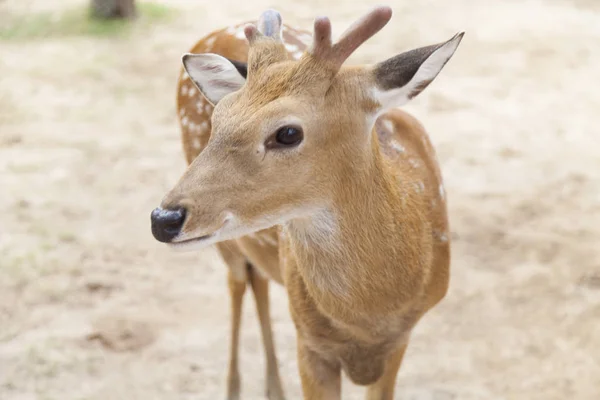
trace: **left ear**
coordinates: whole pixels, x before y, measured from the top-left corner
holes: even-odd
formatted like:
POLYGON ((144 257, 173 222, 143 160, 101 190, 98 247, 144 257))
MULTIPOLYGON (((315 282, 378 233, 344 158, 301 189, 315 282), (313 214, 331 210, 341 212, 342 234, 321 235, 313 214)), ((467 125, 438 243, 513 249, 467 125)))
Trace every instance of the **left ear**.
POLYGON ((201 92, 212 105, 216 105, 220 100, 228 94, 237 91, 244 85, 247 72, 247 67, 245 63, 235 62, 217 54, 206 53, 198 54, 194 54, 188 53, 183 56, 182 61, 185 69, 191 79, 201 92))
POLYGON ((423 91, 433 80, 452 56, 460 43, 465 32, 461 32, 446 42, 416 49, 400 54, 376 65, 373 71, 375 82, 375 98, 381 105, 381 111, 403 105, 423 91))

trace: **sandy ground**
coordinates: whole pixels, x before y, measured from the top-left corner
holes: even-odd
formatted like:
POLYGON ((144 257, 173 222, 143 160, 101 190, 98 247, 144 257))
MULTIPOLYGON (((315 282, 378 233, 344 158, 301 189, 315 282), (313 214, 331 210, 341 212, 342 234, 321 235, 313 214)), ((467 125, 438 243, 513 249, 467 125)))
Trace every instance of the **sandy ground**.
MULTIPOLYGON (((225 267, 212 248, 198 253, 175 254, 151 238, 148 215, 185 168, 174 111, 176 79, 182 53, 208 31, 255 17, 267 6, 277 6, 286 21, 308 29, 317 13, 331 16, 336 34, 373 5, 370 1, 223 0, 215 1, 162 1, 180 12, 173 19, 119 38, 57 37, 0 41, 0 400, 88 400, 223 399, 228 345, 229 314, 225 267)), ((393 22, 352 57, 353 62, 376 62, 407 49, 445 40, 461 29, 468 32, 457 53, 437 80, 406 109, 422 120, 437 148, 447 188, 454 238, 452 284, 447 298, 423 320, 414 333, 398 382, 397 398, 406 400, 489 399, 600 399, 600 145, 597 113, 600 106, 600 3, 594 0, 500 1, 453 0, 392 1, 393 22)), ((295 336, 282 287, 272 287, 273 320, 283 380, 289 399, 301 397, 295 357, 295 336)), ((243 399, 263 399, 263 354, 253 304, 246 300, 242 344, 243 399)), ((0 22, 23 12, 62 11, 79 1, 5 0, 0 1, 0 22)), ((343 399, 360 399, 364 390, 345 382, 343 399)))

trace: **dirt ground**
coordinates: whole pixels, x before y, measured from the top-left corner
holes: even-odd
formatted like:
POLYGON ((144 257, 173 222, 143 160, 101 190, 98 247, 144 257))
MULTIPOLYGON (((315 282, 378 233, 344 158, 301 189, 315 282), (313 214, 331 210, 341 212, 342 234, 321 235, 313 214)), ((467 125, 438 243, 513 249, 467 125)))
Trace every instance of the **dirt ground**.
MULTIPOLYGON (((148 216, 185 168, 175 115, 175 87, 182 52, 211 30, 256 17, 267 6, 277 7, 287 22, 308 29, 317 13, 331 16, 335 35, 372 6, 374 2, 298 0, 204 1, 162 0, 173 12, 172 17, 118 36, 62 35, 0 37, 0 400, 224 399, 229 327, 229 311, 225 268, 213 248, 197 253, 174 253, 153 239, 148 216)), ((600 3, 595 0, 390 1, 395 13, 390 25, 353 55, 352 62, 376 62, 408 49, 443 41, 462 29, 467 33, 456 54, 435 82, 407 108, 425 124, 437 149, 447 188, 454 241, 451 288, 446 299, 423 319, 415 331, 398 380, 397 399, 409 400, 486 399, 600 399, 600 162, 598 112, 600 105, 600 3)), ((301 398, 295 355, 295 336, 283 288, 272 286, 273 321, 283 381, 289 399, 301 398)), ((261 338, 249 295, 245 305, 241 360, 243 399, 263 399, 263 364, 261 338)), ((86 1, 0 0, 0 27, 22 14, 61 13, 86 1)), ((361 399, 364 390, 345 381, 343 399, 361 399)))

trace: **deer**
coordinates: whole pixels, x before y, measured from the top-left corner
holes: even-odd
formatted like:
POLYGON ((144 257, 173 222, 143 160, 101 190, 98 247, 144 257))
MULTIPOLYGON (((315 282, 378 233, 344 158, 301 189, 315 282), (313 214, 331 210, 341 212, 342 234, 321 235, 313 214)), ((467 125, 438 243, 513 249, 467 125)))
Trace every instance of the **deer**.
POLYGON ((341 372, 354 384, 365 386, 367 400, 393 399, 396 379, 414 326, 447 295, 450 273, 450 239, 445 190, 437 157, 426 130, 416 118, 399 108, 421 93, 435 79, 460 45, 464 31, 443 42, 401 53, 368 65, 344 65, 350 55, 391 21, 392 9, 380 5, 356 21, 334 43, 330 18, 316 17, 312 34, 283 24, 281 16, 276 10, 265 10, 256 22, 244 23, 210 33, 183 55, 177 101, 184 149, 189 166, 151 215, 151 229, 155 238, 175 250, 190 251, 215 245, 228 268, 228 283, 231 300, 231 334, 227 399, 240 397, 238 358, 241 304, 247 285, 253 290, 266 354, 266 394, 269 399, 285 398, 279 375, 270 320, 268 282, 272 280, 284 286, 288 299, 288 307, 296 332, 297 361, 303 396, 307 399, 341 399, 341 372))

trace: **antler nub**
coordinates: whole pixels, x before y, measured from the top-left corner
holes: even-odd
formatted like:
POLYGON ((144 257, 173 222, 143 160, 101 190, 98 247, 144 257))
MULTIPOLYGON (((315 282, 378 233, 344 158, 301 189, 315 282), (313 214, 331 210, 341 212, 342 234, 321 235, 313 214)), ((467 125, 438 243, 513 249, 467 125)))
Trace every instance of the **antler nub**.
POLYGON ((259 31, 265 36, 270 37, 276 40, 280 41, 282 40, 281 36, 282 20, 281 15, 277 11, 270 9, 263 12, 259 18, 257 26, 259 31))
POLYGON ((326 17, 319 17, 315 19, 314 26, 313 43, 311 48, 309 52, 318 57, 326 58, 331 50, 332 46, 331 32, 332 32, 330 19, 326 17))
POLYGON ((260 37, 268 37, 277 41, 282 42, 281 32, 282 26, 282 19, 280 13, 274 10, 265 10, 259 18, 256 26, 252 24, 247 25, 244 29, 245 34, 250 43, 251 43, 260 37))
POLYGON ((249 24, 244 27, 244 32, 247 39, 251 44, 257 37, 262 36, 255 25, 253 24, 249 24))

